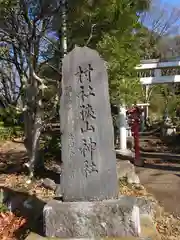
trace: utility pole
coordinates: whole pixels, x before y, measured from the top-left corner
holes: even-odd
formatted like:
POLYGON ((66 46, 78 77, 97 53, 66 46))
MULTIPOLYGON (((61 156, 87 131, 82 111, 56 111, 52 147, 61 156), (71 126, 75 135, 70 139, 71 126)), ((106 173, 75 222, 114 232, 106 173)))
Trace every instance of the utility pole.
MULTIPOLYGON (((69 0, 62 0, 61 3, 61 18, 62 24, 61 28, 60 43, 61 56, 59 66, 61 73, 61 77, 60 81, 58 81, 59 94, 58 95, 59 100, 59 104, 61 99, 62 79, 62 62, 64 57, 66 56, 67 52, 67 1, 69 0)), ((62 197, 61 192, 61 188, 59 184, 58 186, 55 193, 56 195, 56 197, 62 197)), ((59 115, 60 123, 61 125, 60 109, 59 107, 59 115)), ((60 129, 60 134, 62 134, 61 130, 60 129)))
POLYGON ((126 124, 127 126, 126 121, 126 108, 125 104, 122 104, 119 108, 119 126, 120 142, 120 146, 119 146, 122 151, 126 152, 127 150, 127 137, 126 126, 127 128, 126 124))
POLYGON ((59 50, 60 54, 59 63, 59 70, 61 73, 61 74, 60 78, 58 82, 58 90, 59 88, 58 101, 60 102, 61 93, 62 85, 61 87, 62 81, 62 63, 63 59, 67 53, 67 1, 69 0, 61 0, 60 7, 61 5, 61 27, 59 33, 59 39, 60 43, 59 50))
MULTIPOLYGON (((132 157, 132 152, 127 147, 127 129, 126 112, 126 108, 125 101, 126 100, 122 99, 122 102, 119 107, 119 137, 120 141, 119 145, 119 149, 116 150, 116 152, 122 156, 127 157, 133 158, 132 157)), ((125 79, 123 79, 123 84, 125 84, 125 79)))
POLYGON ((62 29, 61 33, 62 33, 61 39, 62 53, 62 60, 67 53, 67 0, 62 0, 62 29))
MULTIPOLYGON (((145 85, 145 100, 147 104, 149 100, 149 85, 145 85)), ((146 122, 149 116, 149 107, 150 106, 146 105, 145 116, 145 120, 146 122)))

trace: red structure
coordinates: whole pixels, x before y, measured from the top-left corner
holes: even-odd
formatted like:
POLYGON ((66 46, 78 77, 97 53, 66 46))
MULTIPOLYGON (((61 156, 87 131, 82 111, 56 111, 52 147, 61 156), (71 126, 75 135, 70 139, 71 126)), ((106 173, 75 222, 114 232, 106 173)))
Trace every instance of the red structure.
POLYGON ((140 117, 142 113, 142 109, 141 109, 135 105, 134 107, 128 110, 127 112, 129 125, 131 126, 131 130, 134 138, 134 146, 135 154, 134 165, 138 166, 142 166, 144 165, 144 161, 140 158, 140 148, 139 137, 140 121, 140 117))

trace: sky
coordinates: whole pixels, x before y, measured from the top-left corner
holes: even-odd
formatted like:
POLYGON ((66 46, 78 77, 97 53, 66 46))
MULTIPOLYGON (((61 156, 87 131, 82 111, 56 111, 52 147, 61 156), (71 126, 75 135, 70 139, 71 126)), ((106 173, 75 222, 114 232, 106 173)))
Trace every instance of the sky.
POLYGON ((170 3, 174 5, 175 6, 180 8, 180 1, 178 0, 169 0, 171 1, 167 0, 161 0, 161 2, 166 3, 170 3))
POLYGON ((149 10, 147 15, 144 19, 144 25, 151 29, 153 28, 153 32, 154 31, 158 33, 164 31, 163 34, 167 34, 172 36, 179 35, 180 33, 180 0, 152 0, 152 2, 150 10, 149 10), (168 26, 165 29, 164 26, 168 26))

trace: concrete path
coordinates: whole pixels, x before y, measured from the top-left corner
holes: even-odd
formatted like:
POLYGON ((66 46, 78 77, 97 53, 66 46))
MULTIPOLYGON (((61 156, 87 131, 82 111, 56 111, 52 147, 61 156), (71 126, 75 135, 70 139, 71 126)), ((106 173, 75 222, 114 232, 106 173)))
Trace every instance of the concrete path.
POLYGON ((165 211, 169 212, 176 216, 180 216, 180 155, 175 154, 157 153, 143 153, 143 157, 149 162, 145 164, 145 167, 136 167, 136 172, 138 175, 142 184, 146 187, 147 190, 155 196, 155 197, 165 209, 165 211), (176 160, 176 163, 173 161, 174 163, 170 162, 171 160, 176 160), (178 162, 179 159, 179 164, 178 162))

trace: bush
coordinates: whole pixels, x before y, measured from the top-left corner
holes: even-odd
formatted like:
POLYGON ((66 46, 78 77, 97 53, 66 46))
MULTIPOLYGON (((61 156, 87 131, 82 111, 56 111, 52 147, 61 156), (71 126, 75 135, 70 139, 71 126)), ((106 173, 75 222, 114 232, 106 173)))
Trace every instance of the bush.
POLYGON ((0 139, 3 140, 10 139, 14 137, 22 136, 23 130, 23 123, 21 120, 21 118, 22 114, 17 112, 15 108, 11 107, 7 107, 9 108, 1 108, 0 111, 0 139))
POLYGON ((0 203, 0 213, 2 213, 3 211, 3 213, 8 211, 8 207, 4 204, 0 203))
POLYGON ((7 206, 3 203, 4 195, 4 193, 2 189, 0 189, 0 213, 3 212, 7 212, 8 210, 7 206))
POLYGON ((59 156, 61 151, 61 138, 60 133, 58 134, 53 134, 53 133, 50 135, 46 134, 42 135, 41 148, 42 149, 43 149, 46 156, 59 156))
POLYGON ((4 125, 9 127, 10 126, 19 126, 21 125, 22 127, 23 122, 21 121, 22 115, 22 113, 18 112, 17 111, 14 107, 8 107, 6 108, 1 108, 0 111, 0 121, 5 123, 4 124, 4 125))

